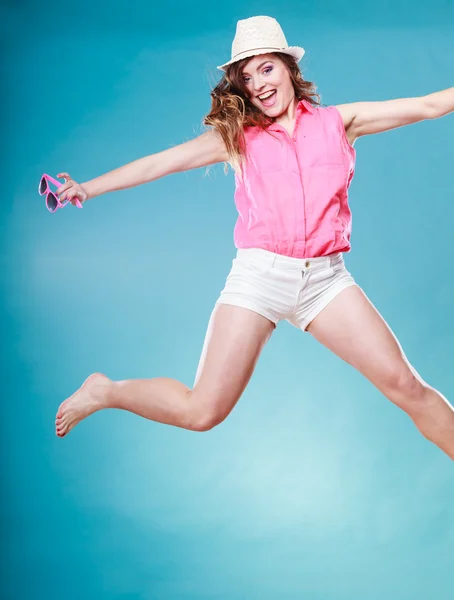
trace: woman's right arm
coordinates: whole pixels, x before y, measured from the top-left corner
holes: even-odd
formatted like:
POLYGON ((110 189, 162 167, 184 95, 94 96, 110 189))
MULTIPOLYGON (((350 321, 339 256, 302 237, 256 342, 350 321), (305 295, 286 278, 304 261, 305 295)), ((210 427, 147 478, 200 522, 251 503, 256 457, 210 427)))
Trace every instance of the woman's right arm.
POLYGON ((60 173, 57 177, 64 177, 67 181, 56 191, 61 201, 68 199, 74 205, 76 196, 81 202, 109 192, 126 189, 156 180, 170 174, 228 161, 228 155, 223 140, 215 130, 209 130, 196 138, 166 150, 141 158, 82 184, 79 184, 72 180, 68 173, 60 173))

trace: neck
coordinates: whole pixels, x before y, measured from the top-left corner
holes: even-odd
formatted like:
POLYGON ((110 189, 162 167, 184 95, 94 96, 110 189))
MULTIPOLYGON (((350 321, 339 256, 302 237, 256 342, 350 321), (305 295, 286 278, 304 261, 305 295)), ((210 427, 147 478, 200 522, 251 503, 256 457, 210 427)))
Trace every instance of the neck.
POLYGON ((294 123, 296 116, 296 112, 297 106, 299 102, 295 96, 290 102, 286 110, 275 118, 274 121, 278 124, 283 126, 294 123))

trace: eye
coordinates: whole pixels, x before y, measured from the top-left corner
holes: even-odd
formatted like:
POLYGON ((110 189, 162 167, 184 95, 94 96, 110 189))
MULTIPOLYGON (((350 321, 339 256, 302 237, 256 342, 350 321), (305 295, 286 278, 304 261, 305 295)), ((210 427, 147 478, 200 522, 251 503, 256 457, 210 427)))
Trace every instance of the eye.
POLYGON ((267 74, 273 70, 273 67, 272 66, 268 66, 270 67, 266 67, 264 70, 264 74, 265 73, 267 74))
POLYGON ((249 81, 251 79, 249 78, 251 77, 244 77, 243 80, 246 85, 249 81))

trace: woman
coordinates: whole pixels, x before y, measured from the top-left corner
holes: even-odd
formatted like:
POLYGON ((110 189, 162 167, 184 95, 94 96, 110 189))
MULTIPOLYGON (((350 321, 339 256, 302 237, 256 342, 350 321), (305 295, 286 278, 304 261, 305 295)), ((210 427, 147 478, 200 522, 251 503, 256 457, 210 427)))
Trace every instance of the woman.
POLYGON ((212 314, 193 389, 177 381, 165 378, 113 382, 99 372, 90 376, 79 390, 59 407, 56 422, 56 434, 63 437, 84 417, 102 408, 121 408, 155 421, 197 431, 208 431, 227 417, 242 394, 251 377, 260 354, 279 320, 285 319, 317 339, 370 380, 387 398, 408 414, 422 434, 454 460, 454 409, 441 394, 427 384, 409 363, 393 333, 345 268, 342 254, 350 250, 351 217, 346 194, 353 176, 355 153, 353 145, 358 137, 449 114, 454 110, 454 88, 423 97, 320 107, 314 85, 303 80, 298 64, 305 51, 300 47, 289 47, 278 22, 269 17, 254 17, 238 22, 230 61, 219 67, 225 74, 212 93, 212 108, 204 123, 212 128, 192 141, 130 163, 84 184, 75 183, 67 173, 60 174, 66 181, 57 192, 61 200, 85 201, 101 194, 142 184, 173 173, 226 161, 235 168, 236 186, 235 200, 239 215, 235 230, 236 259, 212 314))

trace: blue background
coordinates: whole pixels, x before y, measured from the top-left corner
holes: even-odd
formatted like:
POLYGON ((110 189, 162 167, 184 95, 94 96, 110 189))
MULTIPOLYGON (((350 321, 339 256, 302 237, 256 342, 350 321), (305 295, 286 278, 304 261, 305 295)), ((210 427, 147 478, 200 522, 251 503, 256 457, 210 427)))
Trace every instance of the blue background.
MULTIPOLYGON (((362 376, 303 333, 283 323, 267 345, 249 387, 228 420, 210 432, 199 434, 153 423, 121 411, 98 412, 62 440, 54 436, 56 408, 93 372, 100 371, 115 379, 168 376, 192 386, 208 320, 234 256, 232 232, 235 220, 233 175, 224 176, 222 166, 178 174, 141 187, 96 198, 80 210, 70 207, 50 215, 36 191, 41 174, 69 171, 76 180, 85 181, 135 159, 185 141, 202 132, 201 120, 209 110, 209 88, 221 75, 214 67, 228 59, 237 19, 264 13, 278 18, 290 43, 307 48, 302 64, 305 77, 316 82, 324 104, 424 95, 453 85, 454 4, 447 1, 249 1, 174 3, 61 1, 2 3, 2 181, 1 225, 3 390, 2 413, 3 532, 2 597, 17 600, 90 599, 377 600, 382 598, 447 600, 453 597, 454 479, 451 460, 421 436, 407 416, 384 398, 362 376)), ((452 349, 454 334, 452 267, 454 116, 358 140, 357 174, 352 186, 353 248, 346 265, 396 333, 412 363, 429 383, 454 400, 452 349)))

